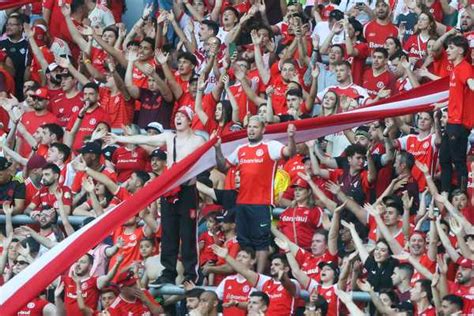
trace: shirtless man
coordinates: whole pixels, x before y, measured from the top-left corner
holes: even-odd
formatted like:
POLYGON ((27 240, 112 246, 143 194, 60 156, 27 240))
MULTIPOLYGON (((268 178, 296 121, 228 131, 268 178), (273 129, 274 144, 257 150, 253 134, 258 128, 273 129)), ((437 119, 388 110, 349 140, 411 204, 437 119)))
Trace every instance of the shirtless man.
MULTIPOLYGON (((161 252, 161 262, 165 269, 156 283, 160 284, 167 283, 174 284, 177 275, 176 264, 181 241, 181 256, 185 270, 185 281, 197 281, 196 225, 197 195, 195 183, 195 178, 180 186, 178 193, 174 191, 165 195, 162 199, 161 210, 162 237, 161 252)), ((168 152, 167 161, 168 168, 193 152, 205 142, 203 138, 194 134, 191 124, 194 113, 190 107, 182 106, 178 110, 174 119, 176 130, 176 134, 167 131, 161 134, 148 136, 147 135, 121 136, 111 134, 107 137, 109 142, 113 142, 137 144, 144 144, 156 147, 166 146, 168 152)))

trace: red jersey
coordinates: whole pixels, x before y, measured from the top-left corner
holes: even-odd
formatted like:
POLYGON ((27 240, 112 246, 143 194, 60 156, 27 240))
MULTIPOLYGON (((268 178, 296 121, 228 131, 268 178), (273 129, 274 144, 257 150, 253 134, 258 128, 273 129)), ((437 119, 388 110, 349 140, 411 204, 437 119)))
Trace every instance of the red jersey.
POLYGON ((314 279, 320 283, 320 277, 319 275, 320 271, 319 264, 322 262, 327 262, 331 261, 333 262, 337 262, 337 256, 330 254, 327 249, 324 254, 320 256, 316 256, 309 252, 301 249, 299 249, 295 257, 296 260, 301 268, 302 271, 307 274, 310 278, 314 279))
POLYGON ((99 92, 100 96, 100 105, 109 116, 112 128, 122 128, 123 125, 128 125, 132 123, 134 108, 134 101, 131 99, 127 101, 122 93, 119 93, 115 95, 111 95, 111 91, 105 88, 101 88, 99 92))
MULTIPOLYGON (((138 299, 136 299, 132 302, 125 300, 120 294, 107 310, 111 316, 121 316, 125 315, 130 316, 148 316, 152 314, 149 309, 143 302, 138 299)), ((144 293, 152 303, 157 306, 161 306, 155 300, 153 296, 150 294, 148 290, 144 290, 144 293)))
POLYGON ((433 59, 433 63, 428 67, 428 70, 437 76, 442 77, 443 77, 447 76, 451 74, 453 70, 453 65, 451 64, 447 58, 447 54, 443 48, 439 56, 437 56, 433 59))
MULTIPOLYGON (((56 37, 59 35, 61 23, 63 21, 65 21, 64 15, 62 14, 61 9, 59 4, 61 0, 43 0, 43 7, 44 9, 48 9, 51 11, 51 15, 49 21, 48 31, 51 37, 51 38, 56 37)), ((71 4, 72 0, 65 0, 61 2, 71 4)))
MULTIPOLYGON (((420 258, 419 260, 420 264, 429 270, 430 272, 435 273, 436 267, 436 261, 431 260, 428 255, 425 252, 420 258)), ((411 279, 411 285, 415 286, 414 285, 414 284, 417 280, 424 279, 424 277, 419 271, 415 269, 411 279)))
POLYGON ((421 311, 418 311, 415 304, 415 311, 414 315, 417 316, 436 316, 436 310, 432 305, 428 306, 425 310, 421 311))
POLYGON ((18 316, 26 315, 35 316, 42 316, 43 314, 43 310, 46 305, 50 304, 48 301, 42 298, 36 297, 26 305, 20 310, 17 313, 18 316))
MULTIPOLYGON (((41 82, 41 78, 40 74, 41 66, 37 59, 37 58, 34 54, 33 56, 30 68, 30 80, 33 80, 37 82, 41 82)), ((49 49, 47 46, 42 46, 40 47, 39 47, 45 58, 48 64, 50 64, 55 61, 54 60, 54 55, 49 49)))
POLYGON ((100 48, 95 47, 91 47, 90 54, 90 59, 92 63, 92 64, 101 74, 105 74, 107 71, 105 67, 105 62, 108 57, 108 53, 104 50, 100 48))
POLYGON ((349 56, 345 48, 344 58, 351 64, 352 82, 357 85, 362 85, 363 81, 362 75, 366 60, 370 55, 369 51, 369 47, 367 43, 363 42, 356 42, 353 46, 354 49, 357 49, 359 55, 355 56, 349 56))
POLYGON ((305 170, 304 164, 302 161, 304 157, 299 154, 297 154, 291 158, 287 160, 283 167, 284 170, 289 174, 291 181, 298 177, 298 172, 303 172, 304 174, 305 170))
MULTIPOLYGON (((237 238, 236 236, 233 238, 225 241, 223 247, 227 248, 229 256, 236 258, 238 253, 240 250, 240 246, 238 242, 237 243, 237 238)), ((215 274, 214 279, 214 285, 218 285, 227 275, 223 274, 215 274)), ((218 259, 216 263, 216 266, 218 266, 226 264, 226 263, 225 259, 218 257, 218 259)))
MULTIPOLYGON (((76 291, 77 289, 75 281, 71 277, 67 276, 63 276, 65 296, 64 294, 64 305, 67 316, 81 316, 82 314, 78 307, 77 300, 77 295, 76 291)), ((92 309, 96 311, 100 292, 97 285, 98 276, 91 276, 87 278, 80 281, 81 285, 82 296, 84 300, 85 305, 92 309)))
POLYGON ((387 89, 391 90, 393 95, 394 82, 394 78, 389 71, 385 71, 377 76, 374 76, 373 69, 369 67, 364 73, 363 78, 363 82, 362 87, 366 89, 368 94, 371 99, 375 99, 379 91, 383 89, 387 89))
MULTIPOLYGON (((76 153, 80 150, 84 143, 84 139, 90 136, 99 122, 104 122, 110 125, 110 119, 108 114, 99 106, 91 112, 87 111, 84 116, 81 123, 73 144, 72 148, 76 153)), ((67 128, 70 132, 77 118, 77 115, 74 115, 74 118, 69 121, 67 128)))
POLYGON ((448 281, 448 293, 453 294, 459 296, 463 298, 464 306, 463 313, 467 315, 473 315, 474 313, 474 286, 466 286, 450 281, 448 281))
MULTIPOLYGON (((367 224, 369 228, 369 232, 368 239, 374 241, 374 242, 378 240, 377 235, 377 224, 373 216, 369 214, 368 213, 368 217, 367 224)), ((406 242, 405 237, 402 230, 402 223, 401 220, 398 224, 399 229, 396 234, 392 236, 402 247, 404 247, 406 242)))
POLYGON ((322 91, 317 93, 317 98, 318 102, 322 102, 324 95, 329 91, 335 92, 338 96, 344 95, 357 101, 361 105, 365 103, 369 96, 367 90, 364 88, 355 84, 351 83, 351 84, 345 87, 337 86, 331 86, 326 88, 322 91))
POLYGON ((328 307, 327 316, 339 316, 339 308, 340 306, 339 299, 335 292, 336 284, 328 286, 321 285, 313 279, 309 283, 307 290, 309 293, 313 293, 315 290, 319 295, 323 296, 327 303, 328 303, 328 307))
MULTIPOLYGON (((117 271, 121 271, 123 269, 128 267, 136 261, 141 261, 141 256, 139 250, 139 243, 145 236, 143 227, 137 227, 132 233, 128 234, 125 233, 126 226, 119 226, 114 232, 112 236, 113 243, 116 244, 120 236, 123 240, 124 246, 120 248, 116 255, 110 258, 109 265, 109 269, 113 267, 116 261, 117 256, 121 254, 124 258, 117 271)), ((111 281, 116 282, 118 274, 117 273, 111 281)))
POLYGON ((24 184, 25 182, 25 205, 28 206, 32 200, 33 198, 37 193, 40 190, 41 186, 40 187, 36 187, 30 178, 26 178, 24 184))
POLYGON ((122 183, 129 179, 131 175, 134 171, 144 170, 147 164, 149 155, 144 149, 138 146, 132 149, 122 146, 115 150, 112 156, 112 162, 114 163, 117 174, 117 179, 119 183, 122 183))
POLYGON ((448 123, 453 124, 462 124, 468 129, 474 128, 474 112, 471 107, 472 103, 471 103, 474 98, 474 93, 469 88, 467 84, 468 79, 474 79, 473 66, 465 60, 464 60, 454 67, 452 73, 450 74, 449 91, 448 116, 448 123))
MULTIPOLYGON (((44 115, 39 115, 34 111, 30 111, 24 113, 20 120, 25 127, 28 132, 32 135, 36 132, 39 127, 45 124, 54 123, 58 123, 57 119, 55 115, 48 111, 44 115)), ((29 157, 31 151, 31 147, 21 135, 17 135, 22 139, 20 150, 20 155, 24 157, 29 157)))
MULTIPOLYGON (((59 206, 56 198, 54 194, 50 193, 48 187, 42 187, 33 198, 31 202, 35 204, 37 209, 41 210, 44 209, 53 208, 58 209, 59 206)), ((63 201, 64 206, 72 206, 72 196, 71 191, 68 187, 64 186, 60 186, 57 188, 63 191, 62 203, 63 201)))
POLYGON ((212 261, 217 262, 217 257, 214 253, 211 247, 213 245, 219 240, 219 236, 213 235, 210 231, 206 231, 199 236, 199 238, 198 242, 203 245, 202 249, 200 250, 199 257, 199 265, 202 266, 208 262, 212 261))
MULTIPOLYGON (((252 287, 251 285, 245 278, 238 274, 225 277, 222 281, 218 286, 215 291, 218 297, 224 304, 233 301, 241 302, 243 303, 248 301, 249 294, 251 293, 252 287)), ((223 315, 228 316, 243 316, 248 315, 246 311, 237 307, 234 306, 230 307, 223 307, 223 315)))
POLYGON ((282 152, 284 145, 276 141, 262 141, 256 144, 249 144, 241 145, 229 156, 227 162, 234 166, 239 165, 241 183, 237 200, 237 204, 273 205, 273 183, 277 162, 282 156, 282 152))
POLYGON ((286 105, 286 99, 287 83, 284 82, 280 74, 272 77, 267 86, 274 86, 274 92, 271 97, 271 101, 274 115, 286 114, 288 109, 286 105))
POLYGON ((231 90, 232 94, 236 100, 239 107, 239 122, 243 122, 244 118, 247 114, 249 112, 253 115, 257 115, 257 108, 254 103, 249 100, 240 83, 241 82, 235 82, 237 83, 230 87, 230 92, 231 90))
POLYGON ((414 34, 409 37, 405 43, 403 47, 403 50, 408 53, 409 58, 415 58, 421 61, 424 60, 427 55, 427 45, 429 38, 423 39, 420 34, 414 34))
POLYGON ((323 212, 321 208, 316 206, 311 208, 305 207, 295 207, 287 208, 280 216, 278 226, 279 230, 289 238, 292 242, 305 249, 311 249, 312 238, 316 229, 322 226, 322 218, 323 212))
POLYGON ((375 48, 379 47, 383 47, 385 42, 386 38, 391 36, 398 37, 398 28, 391 23, 385 25, 379 24, 376 20, 372 20, 365 25, 363 30, 363 34, 369 46, 371 53, 375 48))
MULTIPOLYGON (((148 88, 148 77, 143 73, 135 66, 133 67, 132 76, 132 81, 134 85, 140 88, 148 88)), ((150 65, 155 68, 156 68, 157 65, 155 60, 153 58, 150 59, 142 63, 150 65)))
POLYGON ((55 99, 50 101, 49 108, 53 114, 57 117, 58 124, 63 127, 67 127, 72 117, 78 114, 83 105, 83 92, 78 92, 73 98, 68 98, 64 92, 61 92, 55 99))
MULTIPOLYGON (((291 295, 284 287, 281 282, 277 281, 270 277, 265 275, 259 274, 257 280, 255 288, 265 293, 269 296, 270 300, 270 304, 266 313, 268 315, 285 316, 292 315, 294 311, 295 306, 296 298, 291 295)), ((291 280, 297 288, 297 292, 299 296, 299 284, 295 280, 291 280)))
MULTIPOLYGON (((435 134, 431 134, 424 138, 425 139, 420 139, 418 135, 411 134, 398 139, 397 140, 397 147, 401 149, 405 150, 413 155, 416 160, 422 163, 427 165, 429 169, 431 175, 434 170, 438 154, 435 143, 435 134)), ((415 165, 412 170, 412 175, 415 180, 417 180, 420 192, 424 190, 426 186, 426 180, 422 172, 415 165)))

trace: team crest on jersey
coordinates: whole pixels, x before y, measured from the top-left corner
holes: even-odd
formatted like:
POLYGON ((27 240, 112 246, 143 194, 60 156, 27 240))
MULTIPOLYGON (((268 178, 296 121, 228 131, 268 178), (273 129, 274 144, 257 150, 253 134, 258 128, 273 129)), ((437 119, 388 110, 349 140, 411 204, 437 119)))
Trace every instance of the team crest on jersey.
POLYGON ((22 55, 24 55, 26 53, 26 49, 22 48, 19 50, 22 55))
POLYGON ((246 284, 243 288, 243 292, 246 293, 250 291, 250 287, 247 285, 246 284))
POLYGON ((89 120, 90 125, 95 125, 96 123, 97 122, 95 118, 91 118, 90 122, 89 120))
POLYGON ((131 239, 132 241, 136 240, 136 236, 137 235, 134 234, 130 235, 129 239, 130 237, 130 241, 131 239))
POLYGON ((424 142, 426 143, 423 143, 423 148, 426 149, 429 147, 429 143, 428 142, 424 142))
POLYGON ((87 290, 88 286, 89 285, 85 282, 81 284, 81 289, 83 290, 87 290))
POLYGON ((68 198, 67 199, 71 198, 71 196, 69 192, 65 192, 64 194, 64 198, 68 198))
POLYGON ((376 87, 380 89, 384 88, 384 83, 382 81, 378 81, 380 82, 377 82, 376 86, 378 86, 376 87))
POLYGON ((135 158, 139 155, 135 152, 132 152, 131 155, 134 159, 135 158))
POLYGON ((259 149, 256 151, 256 155, 259 157, 263 156, 264 154, 264 153, 263 149, 259 149))
POLYGON ((31 302, 27 304, 27 308, 32 309, 35 307, 35 303, 31 302))
POLYGON ((63 113, 64 112, 64 108, 60 108, 59 111, 59 113, 63 113))
POLYGON ((282 291, 283 290, 283 286, 281 285, 279 285, 277 289, 278 291, 282 291))
POLYGON ((77 106, 73 106, 72 111, 72 112, 76 112, 79 111, 79 107, 77 106))

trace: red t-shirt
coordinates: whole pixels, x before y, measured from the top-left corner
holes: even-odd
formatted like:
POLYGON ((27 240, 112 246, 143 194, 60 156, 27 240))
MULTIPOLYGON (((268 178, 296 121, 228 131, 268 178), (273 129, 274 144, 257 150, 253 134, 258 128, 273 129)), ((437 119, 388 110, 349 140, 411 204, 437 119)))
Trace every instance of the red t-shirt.
MULTIPOLYGON (((83 118, 73 144, 72 148, 76 153, 80 150, 84 143, 84 139, 92 134, 92 133, 99 122, 105 122, 110 125, 110 118, 108 114, 99 106, 91 112, 86 112, 83 118)), ((77 118, 77 115, 74 115, 74 118, 69 121, 67 128, 70 132, 77 118)))
POLYGON ((108 53, 104 50, 100 48, 95 47, 91 47, 90 56, 91 61, 93 66, 102 74, 105 74, 107 71, 105 67, 105 62, 108 56, 108 53))
MULTIPOLYGON (((137 227, 133 233, 129 234, 125 233, 126 226, 120 226, 114 231, 112 235, 113 243, 116 244, 120 236, 123 240, 124 245, 114 256, 110 258, 109 265, 109 270, 115 265, 117 256, 121 254, 124 258, 118 269, 119 272, 128 267, 136 261, 140 261, 141 257, 139 249, 139 241, 145 237, 143 227, 137 227)), ((116 282, 118 274, 116 274, 112 280, 112 282, 116 282)))
POLYGON ((309 207, 292 207, 286 209, 280 216, 278 226, 280 231, 288 237, 292 242, 297 244, 300 248, 311 249, 312 238, 316 229, 322 226, 322 209, 319 207, 307 208, 309 207))
MULTIPOLYGON (((30 79, 35 81, 37 82, 41 82, 41 78, 40 74, 41 66, 38 61, 35 55, 33 55, 33 56, 30 68, 30 79)), ((47 46, 41 46, 40 49, 44 56, 48 64, 54 62, 54 55, 49 49, 47 46)))
POLYGON ((67 127, 72 117, 78 114, 78 113, 83 106, 83 92, 78 92, 73 98, 68 98, 64 92, 61 92, 54 100, 50 101, 49 106, 50 111, 56 116, 58 120, 58 124, 63 127, 67 127))
POLYGON ((303 156, 304 155, 297 154, 291 158, 287 160, 283 167, 284 170, 289 174, 290 178, 292 181, 296 178, 298 177, 298 172, 300 172, 304 173, 305 171, 304 163, 302 162, 303 156))
POLYGON ((450 75, 449 92, 448 115, 448 123, 453 124, 461 124, 470 129, 474 127, 474 112, 472 109, 472 101, 474 98, 474 93, 469 88, 467 84, 467 79, 474 79, 473 66, 465 60, 454 67, 452 72, 450 75))
POLYGON ((448 281, 448 293, 450 293, 459 296, 463 298, 464 305, 463 312, 466 315, 473 315, 474 313, 474 287, 472 286, 466 286, 450 281, 448 281))
MULTIPOLYGON (((132 302, 126 301, 120 294, 107 310, 111 316, 121 316, 125 315, 130 316, 147 316, 151 315, 149 308, 140 300, 136 299, 132 302)), ((152 303, 152 304, 156 306, 160 306, 158 302, 156 302, 154 298, 148 290, 144 290, 144 293, 152 303)))
MULTIPOLYGON (((244 303, 248 301, 248 298, 252 288, 251 284, 243 277, 237 274, 235 275, 227 276, 220 283, 216 289, 216 292, 220 300, 225 304, 231 301, 235 301, 244 303)), ((246 311, 237 307, 234 306, 230 307, 223 307, 223 315, 238 316, 243 316, 248 315, 246 311)))
POLYGON ((146 166, 148 159, 149 155, 144 149, 140 147, 136 147, 132 149, 128 149, 127 147, 118 147, 114 152, 112 156, 112 162, 114 163, 117 174, 117 179, 119 183, 122 183, 129 179, 131 175, 134 171, 144 170, 146 166))
POLYGON ((106 88, 100 88, 99 95, 100 93, 100 105, 109 116, 112 128, 122 128, 123 125, 128 125, 132 123, 134 108, 134 101, 131 99, 127 101, 122 93, 112 96, 110 90, 106 88))
MULTIPOLYGON (((79 310, 77 302, 77 289, 75 281, 71 277, 67 276, 63 276, 64 286, 65 290, 64 303, 65 310, 67 315, 78 316, 83 315, 81 311, 79 310)), ((97 286, 97 276, 91 276, 79 282, 81 283, 82 298, 83 297, 85 305, 92 309, 96 311, 100 292, 97 286)))
MULTIPOLYGON (((71 186, 71 189, 73 193, 77 193, 81 191, 82 184, 82 180, 86 173, 82 171, 78 172, 77 172, 74 178, 73 183, 71 186)), ((112 181, 117 182, 117 176, 114 171, 114 170, 104 167, 100 172, 110 178, 112 181)))
POLYGON ((355 56, 348 56, 345 48, 345 54, 344 58, 351 64, 351 71, 352 75, 353 83, 357 85, 362 85, 363 79, 362 81, 363 70, 365 66, 366 59, 370 56, 369 51, 369 47, 367 43, 363 42, 358 42, 353 45, 353 49, 357 49, 359 55, 355 56))
MULTIPOLYGON (((41 210, 44 208, 53 208, 57 209, 59 206, 56 198, 54 194, 50 193, 48 187, 42 187, 33 197, 31 202, 35 204, 37 209, 41 210)), ((64 186, 60 186, 58 189, 62 190, 63 194, 62 201, 65 206, 72 206, 72 196, 71 191, 68 187, 64 186)))
POLYGON ((272 106, 274 114, 275 115, 287 114, 288 109, 286 105, 286 93, 288 85, 283 80, 280 74, 272 77, 270 81, 267 86, 274 86, 274 91, 271 97, 272 106))
POLYGON ((28 206, 32 200, 33 198, 40 189, 42 187, 36 187, 33 183, 30 178, 27 178, 25 181, 25 192, 26 190, 25 199, 25 205, 28 206))
POLYGON ((423 61, 427 54, 427 45, 429 38, 429 36, 424 42, 422 37, 418 34, 414 34, 409 37, 405 43, 403 47, 404 51, 406 51, 409 57, 412 58, 416 58, 423 61))
MULTIPOLYGON (((62 21, 66 21, 61 11, 60 5, 59 4, 62 0, 43 0, 43 8, 51 10, 51 15, 50 17, 48 31, 51 37, 51 38, 60 36, 60 31, 61 23, 62 21)), ((65 0, 61 2, 71 4, 72 0, 65 0)))
POLYGON ((368 44, 369 48, 371 52, 378 47, 383 47, 385 42, 386 38, 391 36, 398 37, 398 28, 391 23, 385 25, 379 24, 376 20, 372 20, 365 25, 363 30, 363 34, 368 44))
POLYGON ((337 256, 330 254, 327 249, 322 256, 316 256, 309 252, 301 249, 299 249, 295 257, 296 260, 301 268, 302 271, 307 274, 310 278, 314 279, 320 283, 320 274, 319 276, 320 271, 319 264, 322 262, 337 262, 337 256))
POLYGON ((41 316, 43 316, 43 308, 50 303, 46 300, 38 297, 36 297, 27 304, 20 310, 17 313, 17 315, 41 316))
MULTIPOLYGON (((277 281, 270 277, 265 275, 259 274, 255 287, 259 290, 262 291, 268 295, 270 299, 270 304, 266 313, 267 315, 284 316, 292 315, 295 307, 296 298, 291 295, 284 287, 281 282, 277 281)), ((299 285, 296 281, 292 280, 293 281, 299 290, 299 285)))
MULTIPOLYGON (((231 257, 236 258, 238 253, 240 250, 240 246, 238 242, 237 241, 237 237, 225 241, 223 247, 227 248, 228 252, 231 257)), ((221 274, 215 274, 214 279, 214 285, 218 285, 227 275, 221 274)), ((226 263, 225 259, 219 257, 216 263, 216 266, 218 266, 226 264, 226 263)))
MULTIPOLYGON (((20 121, 25 127, 28 132, 32 135, 36 132, 39 127, 45 124, 54 123, 58 123, 56 116, 49 111, 44 114, 39 116, 34 110, 29 112, 25 112, 22 117, 20 121)), ((22 139, 20 150, 20 155, 24 157, 29 157, 31 151, 31 147, 21 135, 17 135, 22 139)))
POLYGON ((428 67, 428 70, 437 76, 442 77, 448 76, 452 71, 453 69, 453 65, 449 61, 447 58, 447 54, 445 50, 443 48, 442 51, 439 56, 433 59, 433 63, 428 67))
POLYGON ((239 165, 241 183, 237 200, 238 204, 273 205, 273 183, 277 162, 282 156, 283 144, 276 141, 262 141, 257 144, 247 144, 239 146, 227 159, 228 163, 234 166, 239 165))
POLYGON ((374 69, 370 68, 365 71, 363 77, 363 82, 362 87, 366 88, 368 94, 371 99, 375 99, 378 92, 382 89, 390 89, 393 96, 395 79, 389 71, 385 71, 377 76, 374 76, 373 70, 374 69))

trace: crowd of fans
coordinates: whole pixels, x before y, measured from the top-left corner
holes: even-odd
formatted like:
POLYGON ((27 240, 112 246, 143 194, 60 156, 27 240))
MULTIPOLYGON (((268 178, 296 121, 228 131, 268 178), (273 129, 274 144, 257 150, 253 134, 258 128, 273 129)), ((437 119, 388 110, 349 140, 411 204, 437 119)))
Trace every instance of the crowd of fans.
POLYGON ((469 136, 474 125, 474 52, 474 5, 469 0, 328 0, 314 1, 236 0, 178 0, 147 4, 132 29, 127 29, 121 21, 125 8, 124 0, 48 0, 0 12, 0 151, 0 212, 5 220, 0 237, 0 285, 5 284, 80 227, 71 224, 69 215, 83 216, 82 227, 126 200, 211 138, 216 138, 216 166, 172 190, 126 221, 70 267, 64 267, 60 277, 26 305, 19 308, 18 315, 292 315, 474 315, 474 152, 469 136), (289 122, 287 144, 264 139, 265 125, 333 115, 371 104, 410 90, 449 75, 449 100, 434 105, 432 111, 385 119, 299 144, 295 143, 296 126, 289 122), (249 140, 225 158, 221 149, 221 137, 245 128, 249 140), (150 289, 173 283, 184 288, 185 295, 152 295, 150 289), (34 224, 14 225, 12 218, 21 214, 29 216, 34 224), (351 293, 370 295, 370 301, 354 301, 351 293))

